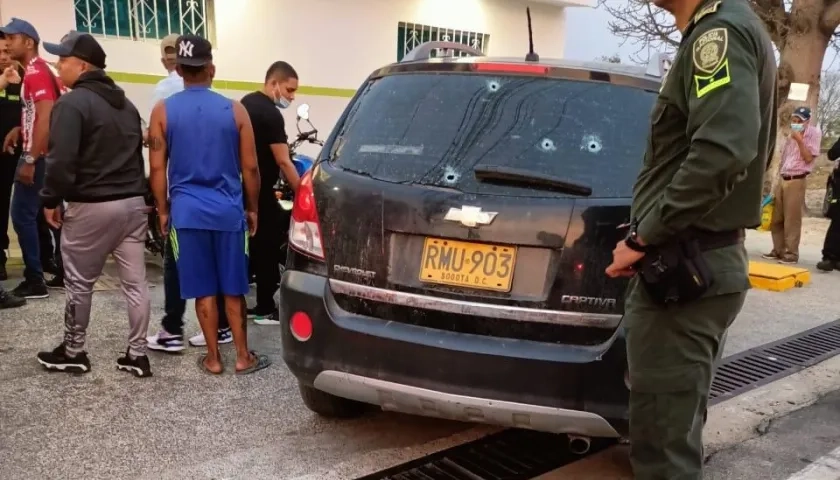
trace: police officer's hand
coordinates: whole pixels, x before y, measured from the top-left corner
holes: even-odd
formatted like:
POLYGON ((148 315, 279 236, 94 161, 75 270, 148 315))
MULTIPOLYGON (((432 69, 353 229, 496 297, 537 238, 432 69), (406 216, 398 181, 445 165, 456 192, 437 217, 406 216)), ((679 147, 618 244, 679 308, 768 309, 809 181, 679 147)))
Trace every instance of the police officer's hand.
POLYGON ((13 154, 15 149, 19 142, 21 127, 16 127, 9 131, 4 140, 3 147, 3 152, 13 154))
POLYGON ((620 277, 630 277, 635 275, 636 271, 633 267, 644 255, 644 253, 638 252, 628 247, 623 239, 617 243, 616 247, 613 251, 613 263, 607 267, 606 272, 608 276, 613 278, 620 277))
POLYGON ((249 211, 245 213, 246 215, 249 231, 249 235, 253 237, 257 230, 257 212, 249 211))
POLYGON ((44 214, 45 220, 52 228, 57 230, 60 229, 63 222, 61 210, 59 209, 44 208, 44 214))
POLYGON ((17 171, 17 175, 16 180, 20 183, 24 185, 29 186, 34 185, 35 165, 27 163, 21 163, 17 171))
POLYGON ((6 80, 12 84, 17 84, 21 83, 21 78, 17 69, 15 66, 9 66, 4 70, 3 75, 6 80))
POLYGON ((168 236, 169 224, 169 213, 164 213, 158 212, 159 228, 162 235, 164 237, 168 236))

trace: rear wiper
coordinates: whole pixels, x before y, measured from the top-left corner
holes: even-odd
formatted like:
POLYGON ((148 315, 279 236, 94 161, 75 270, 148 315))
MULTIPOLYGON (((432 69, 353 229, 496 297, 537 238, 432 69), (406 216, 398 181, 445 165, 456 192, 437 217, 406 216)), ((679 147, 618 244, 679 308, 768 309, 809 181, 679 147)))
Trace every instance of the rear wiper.
POLYGON ((584 196, 591 196, 592 188, 587 185, 577 183, 554 176, 531 171, 503 166, 480 165, 475 167, 474 172, 476 179, 483 182, 500 184, 545 190, 584 196))

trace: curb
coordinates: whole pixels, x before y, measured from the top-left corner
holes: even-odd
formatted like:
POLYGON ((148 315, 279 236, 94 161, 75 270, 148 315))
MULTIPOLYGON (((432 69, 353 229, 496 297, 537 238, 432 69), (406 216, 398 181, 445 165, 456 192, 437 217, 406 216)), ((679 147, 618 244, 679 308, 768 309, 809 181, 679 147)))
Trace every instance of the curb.
POLYGON ((718 404, 710 408, 708 419, 704 432, 704 442, 707 457, 725 449, 765 434, 774 420, 811 405, 824 395, 840 388, 840 356, 835 356, 813 366, 718 404))

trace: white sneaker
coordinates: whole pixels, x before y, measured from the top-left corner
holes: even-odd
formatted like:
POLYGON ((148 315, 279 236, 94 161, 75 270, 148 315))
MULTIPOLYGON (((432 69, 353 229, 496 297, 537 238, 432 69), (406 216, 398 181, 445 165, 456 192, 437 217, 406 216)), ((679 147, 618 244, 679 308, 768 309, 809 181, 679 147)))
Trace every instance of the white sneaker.
POLYGON ((280 325, 281 323, 278 313, 275 311, 268 315, 259 316, 255 316, 251 317, 256 325, 280 325))
MULTIPOLYGON (((218 344, 227 344, 233 342, 232 334, 229 328, 225 329, 220 329, 218 332, 218 344)), ((201 347, 206 346, 206 340, 202 332, 189 339, 189 344, 194 347, 201 347)))
POLYGON ((153 336, 147 336, 148 348, 152 350, 167 352, 171 353, 184 351, 185 347, 183 341, 183 336, 170 334, 163 329, 153 336))

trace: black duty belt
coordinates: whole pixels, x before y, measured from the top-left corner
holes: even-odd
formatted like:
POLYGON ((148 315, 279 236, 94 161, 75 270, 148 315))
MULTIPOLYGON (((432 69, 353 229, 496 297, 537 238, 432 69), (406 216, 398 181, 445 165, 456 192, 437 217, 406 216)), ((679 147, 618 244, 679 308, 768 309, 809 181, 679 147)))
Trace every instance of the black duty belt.
POLYGON ((809 174, 800 174, 798 175, 781 175, 782 179, 786 181, 802 179, 806 178, 809 174))
POLYGON ((745 238, 745 229, 738 229, 716 232, 705 230, 696 229, 692 231, 692 236, 697 239, 701 250, 705 251, 717 249, 738 244, 743 242, 745 238))

